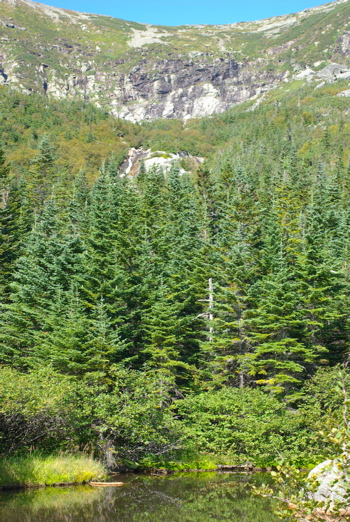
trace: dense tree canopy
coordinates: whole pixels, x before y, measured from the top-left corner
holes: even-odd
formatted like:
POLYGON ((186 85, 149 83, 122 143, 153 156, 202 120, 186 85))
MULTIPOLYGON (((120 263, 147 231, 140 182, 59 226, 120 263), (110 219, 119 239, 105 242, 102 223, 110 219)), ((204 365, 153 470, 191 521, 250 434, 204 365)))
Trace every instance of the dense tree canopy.
MULTIPOLYGON (((238 452, 238 447, 251 448, 250 435, 214 435, 205 444, 202 433, 226 407, 232 412, 248 408, 255 417, 259 408, 273 408, 277 418, 265 418, 272 427, 262 454, 267 458, 275 440, 287 439, 296 427, 286 409, 288 403, 297 408, 308 382, 325 369, 347 364, 349 355, 349 235, 350 172, 348 167, 350 124, 346 121, 343 101, 326 87, 310 94, 306 88, 299 93, 299 107, 292 94, 277 106, 271 99, 253 112, 239 109, 203 121, 190 121, 181 138, 177 131, 184 123, 174 122, 167 132, 175 132, 183 150, 199 128, 197 150, 206 155, 205 164, 184 174, 176 164, 167 173, 156 167, 147 171, 142 165, 138 176, 120 177, 117 169, 125 152, 118 140, 115 155, 106 157, 94 171, 94 161, 85 160, 89 180, 66 151, 67 137, 63 138, 67 115, 65 104, 61 105, 61 122, 54 131, 47 123, 40 129, 41 139, 28 156, 33 137, 20 141, 16 152, 6 121, 2 129, 3 147, 0 151, 0 187, 2 194, 0 213, 0 362, 9 380, 9 367, 35 386, 46 368, 69 387, 74 409, 86 404, 79 421, 84 428, 79 444, 93 438, 98 444, 120 444, 124 458, 138 459, 142 452, 160 452, 179 446, 179 422, 189 438, 199 436, 202 449, 238 452), (206 136, 215 132, 216 122, 220 121, 220 142, 214 139, 215 149, 205 146, 206 136), (190 428, 196 410, 203 418, 203 424, 190 428), (287 423, 282 431, 274 425, 281 416, 287 423), (304 116, 306 102, 310 117, 304 116)), ((162 126, 116 123, 123 131, 128 144, 156 142, 162 126)), ((108 128, 109 116, 84 106, 70 116, 74 123, 88 110, 108 128)), ((19 97, 23 122, 32 120, 30 100, 19 97)), ((27 425, 35 412, 21 411, 15 422, 27 425)), ((4 430, 11 431, 8 411, 2 408, 4 430)), ((227 430, 239 430, 236 420, 227 421, 227 430)), ((297 425, 304 431, 306 418, 298 417, 297 425)), ((106 129, 107 153, 111 153, 110 136, 106 129)), ((294 449, 303 444, 293 438, 294 449)), ((50 118, 50 103, 44 106, 50 118)))

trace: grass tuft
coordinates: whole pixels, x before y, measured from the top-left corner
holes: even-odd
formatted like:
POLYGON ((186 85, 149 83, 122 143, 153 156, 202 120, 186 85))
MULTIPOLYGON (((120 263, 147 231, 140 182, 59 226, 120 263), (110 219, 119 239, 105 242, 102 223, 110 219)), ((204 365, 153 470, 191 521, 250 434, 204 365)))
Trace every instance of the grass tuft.
POLYGON ((22 487, 45 486, 60 484, 80 484, 98 479, 100 480, 106 477, 106 471, 101 463, 83 455, 69 455, 47 456, 33 454, 26 456, 17 456, 5 458, 0 461, 0 487, 22 486, 22 487))

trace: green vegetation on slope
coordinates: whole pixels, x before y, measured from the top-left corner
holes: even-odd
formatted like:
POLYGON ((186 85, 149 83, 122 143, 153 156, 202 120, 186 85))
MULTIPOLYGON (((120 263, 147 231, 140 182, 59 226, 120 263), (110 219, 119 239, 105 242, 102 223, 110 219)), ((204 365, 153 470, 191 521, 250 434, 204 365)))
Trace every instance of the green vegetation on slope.
POLYGON ((81 102, 50 102, 41 96, 33 94, 29 96, 0 88, 0 103, 1 139, 3 144, 8 150, 8 160, 13 162, 14 172, 20 174, 24 170, 29 171, 32 161, 38 153, 39 145, 45 135, 49 136, 52 146, 59 149, 55 164, 61 178, 67 176, 71 183, 81 168, 84 170, 89 178, 94 178, 103 160, 108 158, 113 153, 117 165, 122 162, 130 146, 137 145, 137 139, 138 127, 121 120, 115 120, 104 111, 96 108, 92 105, 81 102))
MULTIPOLYGON (((118 101, 119 107, 135 101, 135 91, 139 100, 153 92, 156 102, 162 98, 154 87, 155 73, 167 60, 171 64, 177 61, 183 62, 184 66, 198 64, 198 70, 212 69, 212 76, 205 79, 215 85, 215 64, 227 60, 240 64, 241 71, 239 81, 245 88, 251 86, 249 76, 259 80, 262 75, 260 86, 281 81, 283 73, 306 67, 318 67, 324 62, 332 61, 346 64, 349 60, 349 49, 347 33, 349 29, 349 2, 336 2, 300 13, 254 22, 215 26, 193 26, 171 27, 149 26, 103 16, 58 9, 32 2, 3 0, 0 5, 0 35, 4 51, 2 70, 4 79, 21 91, 47 93, 53 97, 89 100, 96 104, 115 109, 113 102, 118 101), (148 89, 138 92, 137 86, 146 79, 148 83, 148 89), (270 71, 278 75, 265 78, 266 71, 270 71), (141 67, 142 71, 140 78, 137 72, 141 67)), ((198 80, 194 69, 193 76, 194 86, 198 80)), ((180 76, 178 87, 188 88, 187 84, 182 86, 180 76)), ((164 73, 167 77, 173 73, 164 69, 164 73)))
MULTIPOLYGON (((103 111, 79 103, 53 102, 1 90, 3 152, 0 156, 1 202, 0 268, 1 305, 0 332, 0 448, 2 455, 23 454, 30 448, 48 453, 59 448, 70 452, 87 450, 113 467, 123 464, 135 468, 153 463, 182 467, 202 452, 209 463, 223 458, 235 463, 273 464, 282 457, 299 464, 318 461, 336 451, 330 444, 326 448, 319 433, 326 421, 334 425, 341 423, 341 399, 337 393, 338 368, 347 364, 349 353, 349 207, 350 189, 349 148, 350 126, 346 99, 336 96, 347 85, 341 82, 318 89, 293 83, 271 93, 254 111, 250 102, 221 115, 187 122, 163 121, 134 125, 109 118, 103 111), (207 158, 197 172, 180 175, 176 165, 166 174, 156 168, 132 178, 118 176, 118 166, 130 144, 173 152, 184 150, 207 158), (42 107, 44 118, 35 111, 35 105, 42 107), (86 153, 99 150, 93 161, 86 153)), ((348 382, 348 370, 343 369, 343 378, 348 382)))

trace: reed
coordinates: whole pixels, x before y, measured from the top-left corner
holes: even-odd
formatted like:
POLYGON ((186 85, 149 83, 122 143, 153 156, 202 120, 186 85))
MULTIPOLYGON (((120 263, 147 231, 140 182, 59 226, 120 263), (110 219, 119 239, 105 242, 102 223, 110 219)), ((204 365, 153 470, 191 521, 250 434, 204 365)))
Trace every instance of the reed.
POLYGON ((31 454, 26 456, 16 456, 4 458, 0 460, 0 487, 25 487, 46 486, 62 484, 82 484, 94 480, 100 480, 106 478, 106 472, 102 464, 98 461, 84 455, 64 455, 47 456, 35 454, 31 454))

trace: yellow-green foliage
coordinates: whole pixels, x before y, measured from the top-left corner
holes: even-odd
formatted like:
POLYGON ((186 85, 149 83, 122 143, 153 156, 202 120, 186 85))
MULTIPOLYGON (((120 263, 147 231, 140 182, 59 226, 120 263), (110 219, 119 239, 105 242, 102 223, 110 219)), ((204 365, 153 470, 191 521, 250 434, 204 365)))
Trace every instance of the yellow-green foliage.
POLYGON ((27 449, 33 448, 33 443, 37 443, 48 437, 51 442, 51 450, 57 449, 57 443, 65 437, 71 438, 72 428, 78 421, 80 410, 77 406, 75 399, 75 390, 74 383, 65 376, 56 374, 49 368, 43 368, 31 373, 21 373, 7 367, 1 367, 0 372, 0 412, 1 426, 4 431, 0 439, 9 443, 11 452, 25 445, 27 449))
POLYGON ((221 458, 217 455, 198 454, 198 453, 185 452, 176 459, 164 459, 153 457, 147 457, 141 460, 140 465, 141 468, 151 469, 151 468, 171 470, 173 471, 190 470, 210 470, 217 469, 218 464, 226 463, 225 459, 221 458))
POLYGON ((0 111, 1 139, 8 152, 8 160, 12 162, 14 172, 28 170, 34 157, 37 155, 40 142, 44 135, 48 136, 57 153, 56 167, 62 175, 67 171, 75 175, 83 168, 89 178, 95 178, 103 160, 113 154, 116 159, 120 163, 131 146, 137 146, 137 135, 139 127, 127 122, 117 120, 102 110, 80 102, 48 102, 44 98, 38 95, 29 96, 0 89, 1 113, 0 111))
POLYGON ((20 456, 5 458, 0 462, 0 486, 23 486, 27 487, 59 484, 66 483, 82 484, 90 481, 94 479, 102 479, 106 477, 106 473, 102 464, 84 455, 65 455, 51 456, 47 457, 33 454, 35 455, 20 456))
POLYGON ((7 497, 6 502, 1 503, 0 508, 0 520, 6 520, 8 513, 15 509, 19 520, 22 515, 23 520, 39 520, 42 509, 55 514, 61 510, 65 510, 70 513, 78 508, 89 511, 89 506, 100 499, 104 492, 104 488, 94 488, 88 485, 81 485, 73 487, 56 487, 38 488, 18 492, 14 495, 7 497))

